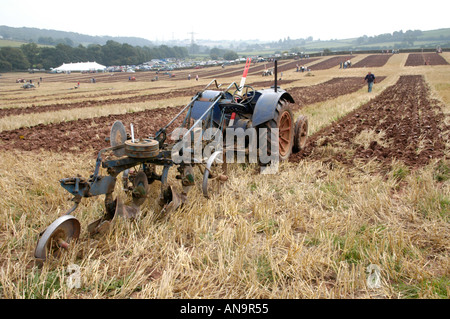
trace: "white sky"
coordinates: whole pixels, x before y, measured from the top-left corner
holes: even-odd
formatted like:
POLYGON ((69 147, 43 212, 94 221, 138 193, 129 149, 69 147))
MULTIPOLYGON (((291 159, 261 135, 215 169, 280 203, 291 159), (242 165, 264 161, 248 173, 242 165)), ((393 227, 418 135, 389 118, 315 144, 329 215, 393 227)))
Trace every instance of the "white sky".
POLYGON ((257 39, 267 41, 283 39, 289 36, 292 39, 311 37, 322 40, 351 38, 366 35, 370 36, 402 30, 429 30, 450 27, 450 0, 426 0, 422 1, 392 0, 355 1, 321 0, 271 0, 230 1, 200 0, 166 0, 162 1, 146 0, 76 0, 72 1, 50 0, 0 0, 0 25, 15 27, 31 27, 76 32, 89 35, 134 36, 152 40, 191 39, 190 32, 195 32, 194 39, 231 40, 257 39))

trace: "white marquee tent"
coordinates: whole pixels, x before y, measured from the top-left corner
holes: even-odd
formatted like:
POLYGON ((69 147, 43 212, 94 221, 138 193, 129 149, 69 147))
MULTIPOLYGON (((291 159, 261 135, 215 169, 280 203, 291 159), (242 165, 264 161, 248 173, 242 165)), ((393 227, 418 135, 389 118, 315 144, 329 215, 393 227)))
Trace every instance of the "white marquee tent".
POLYGON ((78 63, 67 63, 69 64, 64 63, 59 67, 52 70, 54 70, 64 72, 68 72, 68 71, 72 72, 93 71, 104 71, 106 68, 106 66, 101 65, 96 62, 80 62, 78 63))

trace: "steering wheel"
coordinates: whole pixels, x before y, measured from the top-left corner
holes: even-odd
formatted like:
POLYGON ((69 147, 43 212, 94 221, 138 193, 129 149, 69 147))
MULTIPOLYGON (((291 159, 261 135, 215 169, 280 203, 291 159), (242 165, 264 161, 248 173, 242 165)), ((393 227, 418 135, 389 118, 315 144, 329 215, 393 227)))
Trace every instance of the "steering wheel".
POLYGON ((248 85, 244 85, 240 90, 238 89, 234 92, 232 97, 233 101, 241 100, 240 103, 242 104, 246 104, 251 102, 254 98, 256 94, 256 92, 252 87, 248 85))

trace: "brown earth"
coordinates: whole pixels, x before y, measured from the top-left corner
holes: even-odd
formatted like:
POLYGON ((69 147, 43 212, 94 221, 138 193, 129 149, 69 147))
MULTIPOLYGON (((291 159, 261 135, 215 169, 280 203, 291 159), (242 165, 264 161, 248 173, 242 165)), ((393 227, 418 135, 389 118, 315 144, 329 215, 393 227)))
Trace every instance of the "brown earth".
MULTIPOLYGON (((65 152, 76 153, 90 151, 95 153, 101 149, 109 146, 109 143, 104 139, 110 135, 110 129, 112 125, 116 120, 121 120, 129 132, 130 124, 133 124, 136 138, 143 138, 153 134, 160 128, 166 125, 170 119, 178 114, 182 107, 166 107, 132 113, 117 115, 112 115, 74 121, 64 122, 45 125, 41 124, 30 128, 24 128, 8 131, 4 131, 0 133, 1 147, 5 150, 18 150, 39 152, 42 149, 58 152, 65 152)), ((180 120, 173 125, 181 125, 180 120)))
MULTIPOLYGON (((311 86, 305 87, 298 87, 290 89, 289 91, 296 103, 293 107, 294 111, 299 109, 306 105, 324 101, 336 98, 339 96, 355 92, 362 88, 365 84, 362 77, 348 77, 344 78, 334 78, 326 82, 311 86)), ((377 77, 377 82, 379 83, 385 79, 384 75, 377 77)))
POLYGON ((427 164, 432 158, 441 158, 444 154, 445 143, 449 138, 449 127, 443 124, 444 116, 439 102, 430 97, 430 91, 423 77, 419 75, 401 76, 396 84, 388 88, 377 97, 361 107, 309 137, 307 145, 304 150, 291 156, 290 160, 296 162, 306 159, 318 160, 329 163, 335 161, 350 165, 357 161, 367 162, 374 160, 382 164, 385 168, 390 166, 393 160, 403 161, 409 167, 419 167, 427 164), (363 131, 369 131, 375 134, 368 145, 362 145, 357 138, 363 131))
POLYGON ((437 53, 411 53, 412 54, 409 54, 406 63, 405 61, 405 66, 412 66, 433 65, 448 65, 448 63, 442 56, 437 53))
MULTIPOLYGON (((277 67, 277 72, 279 73, 288 71, 296 68, 296 65, 308 65, 320 58, 311 58, 309 59, 298 60, 288 61, 279 61, 277 67)), ((256 66, 250 67, 248 75, 262 75, 263 70, 267 69, 274 68, 274 63, 272 62, 265 63, 263 62, 256 66)), ((243 72, 241 68, 241 70, 237 70, 231 73, 227 74, 227 76, 241 76, 243 72)))
POLYGON ((352 65, 352 68, 376 67, 380 67, 384 66, 392 55, 390 54, 378 54, 376 55, 371 55, 366 57, 360 61, 352 65))
MULTIPOLYGON (((197 86, 185 89, 169 90, 165 93, 147 94, 140 94, 133 96, 112 98, 99 100, 87 100, 80 102, 59 103, 39 106, 33 106, 22 108, 6 108, 0 109, 0 118, 15 115, 29 114, 71 109, 78 108, 82 108, 98 106, 105 106, 123 103, 136 103, 150 101, 161 100, 162 98, 166 99, 185 96, 194 96, 198 90, 202 89, 204 86, 197 86)), ((122 92, 118 93, 119 96, 130 92, 122 92)))
POLYGON ((349 60, 350 60, 356 56, 350 55, 352 56, 339 56, 333 57, 324 61, 311 65, 310 68, 313 71, 322 70, 326 70, 337 66, 342 62, 349 60))

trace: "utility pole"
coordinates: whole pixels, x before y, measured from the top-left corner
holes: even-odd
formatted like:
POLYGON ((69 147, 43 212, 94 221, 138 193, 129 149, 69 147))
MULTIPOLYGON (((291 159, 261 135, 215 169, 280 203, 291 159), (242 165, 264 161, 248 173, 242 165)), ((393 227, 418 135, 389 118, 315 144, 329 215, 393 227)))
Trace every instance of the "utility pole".
POLYGON ((189 32, 187 33, 191 35, 191 47, 194 43, 194 35, 196 34, 198 33, 196 33, 192 31, 193 32, 189 32))
POLYGON ((190 51, 192 52, 189 52, 193 54, 197 53, 195 49, 195 45, 194 36, 196 34, 198 34, 193 31, 187 33, 191 35, 191 40, 190 51))

